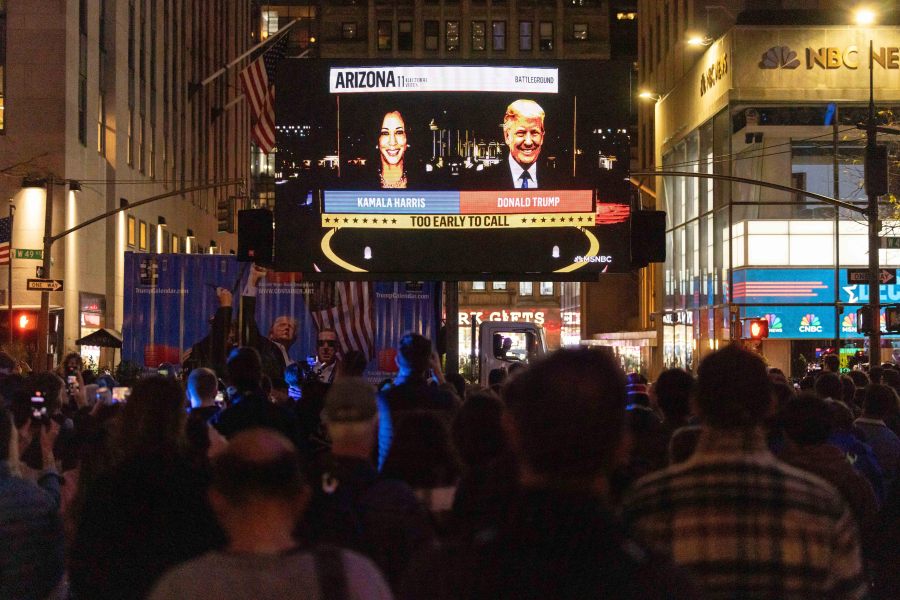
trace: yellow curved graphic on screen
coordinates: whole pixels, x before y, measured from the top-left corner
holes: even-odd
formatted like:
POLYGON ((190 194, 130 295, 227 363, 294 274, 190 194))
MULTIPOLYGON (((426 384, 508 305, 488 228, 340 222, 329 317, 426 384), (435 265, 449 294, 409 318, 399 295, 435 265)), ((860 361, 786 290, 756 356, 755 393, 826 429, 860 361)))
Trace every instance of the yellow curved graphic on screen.
MULTIPOLYGON (((325 256, 337 265, 351 272, 366 273, 368 270, 356 266, 339 257, 330 247, 330 241, 338 229, 331 229, 322 237, 321 244, 321 248, 325 256)), ((600 248, 599 240, 592 232, 585 228, 578 228, 588 239, 590 243, 590 247, 584 256, 596 256, 600 248)), ((568 265, 554 271, 556 273, 563 273, 572 272, 583 267, 589 263, 585 261, 568 265)))
MULTIPOLYGON (((590 242, 590 246, 588 252, 583 256, 596 256, 599 251, 599 241, 592 232, 584 228, 579 228, 588 239, 590 242)), ((580 262, 578 263, 574 263, 565 267, 555 270, 554 273, 563 273, 572 272, 590 263, 584 262, 580 262)))
POLYGON ((326 257, 339 266, 351 272, 358 272, 363 273, 369 271, 355 266, 339 257, 330 247, 330 240, 338 229, 331 229, 322 237, 321 244, 321 248, 326 257))

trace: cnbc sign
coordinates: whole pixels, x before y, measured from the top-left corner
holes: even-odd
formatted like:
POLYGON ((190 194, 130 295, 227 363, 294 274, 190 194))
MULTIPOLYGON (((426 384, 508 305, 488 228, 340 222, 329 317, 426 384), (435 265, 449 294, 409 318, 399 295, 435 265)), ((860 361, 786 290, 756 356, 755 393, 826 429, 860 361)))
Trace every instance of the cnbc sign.
MULTIPOLYGON (((866 66, 866 61, 868 57, 867 48, 861 49, 857 45, 817 47, 809 47, 803 48, 798 51, 786 45, 771 47, 764 52, 758 65, 760 69, 769 70, 794 70, 802 67, 808 70, 829 70, 844 69, 855 70, 866 66)), ((873 48, 873 63, 884 69, 895 70, 900 70, 900 46, 882 46, 873 48)))
POLYGON ((817 315, 810 313, 804 315, 801 319, 799 327, 799 332, 804 333, 823 333, 823 327, 820 319, 817 315))

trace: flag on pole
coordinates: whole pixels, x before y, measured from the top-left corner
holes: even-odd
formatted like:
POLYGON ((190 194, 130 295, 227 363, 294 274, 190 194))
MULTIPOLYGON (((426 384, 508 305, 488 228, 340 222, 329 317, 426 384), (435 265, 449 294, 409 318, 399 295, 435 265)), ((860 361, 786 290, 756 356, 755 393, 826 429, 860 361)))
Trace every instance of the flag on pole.
POLYGON ((288 34, 283 34, 258 58, 240 72, 239 77, 242 89, 249 103, 254 123, 251 129, 251 136, 253 140, 265 154, 271 153, 275 146, 274 82, 276 65, 285 56, 288 39, 288 34))
POLYGON ((11 227, 11 217, 6 217, 4 218, 0 218, 0 265, 6 265, 10 264, 11 227))
POLYGON ((312 300, 310 306, 310 312, 318 330, 332 329, 336 332, 342 356, 352 349, 363 352, 369 360, 375 358, 374 327, 375 320, 374 303, 374 284, 370 282, 322 282, 312 300))

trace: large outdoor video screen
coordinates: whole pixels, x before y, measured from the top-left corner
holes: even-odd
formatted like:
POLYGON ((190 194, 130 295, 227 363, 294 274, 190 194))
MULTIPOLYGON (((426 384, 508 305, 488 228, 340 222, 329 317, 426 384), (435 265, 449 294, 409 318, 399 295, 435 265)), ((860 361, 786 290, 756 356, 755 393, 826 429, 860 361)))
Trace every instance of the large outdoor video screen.
POLYGON ((370 278, 375 279, 596 279, 600 273, 629 271, 628 203, 622 191, 627 160, 616 161, 596 146, 604 109, 601 88, 583 63, 527 64, 435 64, 336 63, 307 60, 287 60, 280 66, 276 83, 276 269, 300 271, 312 279, 370 278))

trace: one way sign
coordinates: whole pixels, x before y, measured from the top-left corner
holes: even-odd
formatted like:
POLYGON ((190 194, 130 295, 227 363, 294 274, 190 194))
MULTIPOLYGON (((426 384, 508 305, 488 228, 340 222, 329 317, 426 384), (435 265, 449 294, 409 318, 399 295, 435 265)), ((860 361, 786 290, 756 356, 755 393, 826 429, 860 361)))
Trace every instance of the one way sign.
POLYGON ((53 279, 27 279, 26 289, 29 291, 60 291, 64 289, 63 280, 53 279))
MULTIPOLYGON (((848 269, 848 283, 855 284, 868 284, 869 280, 868 275, 868 269, 848 269)), ((881 284, 892 284, 896 283, 896 269, 880 269, 878 275, 879 280, 881 284)))

